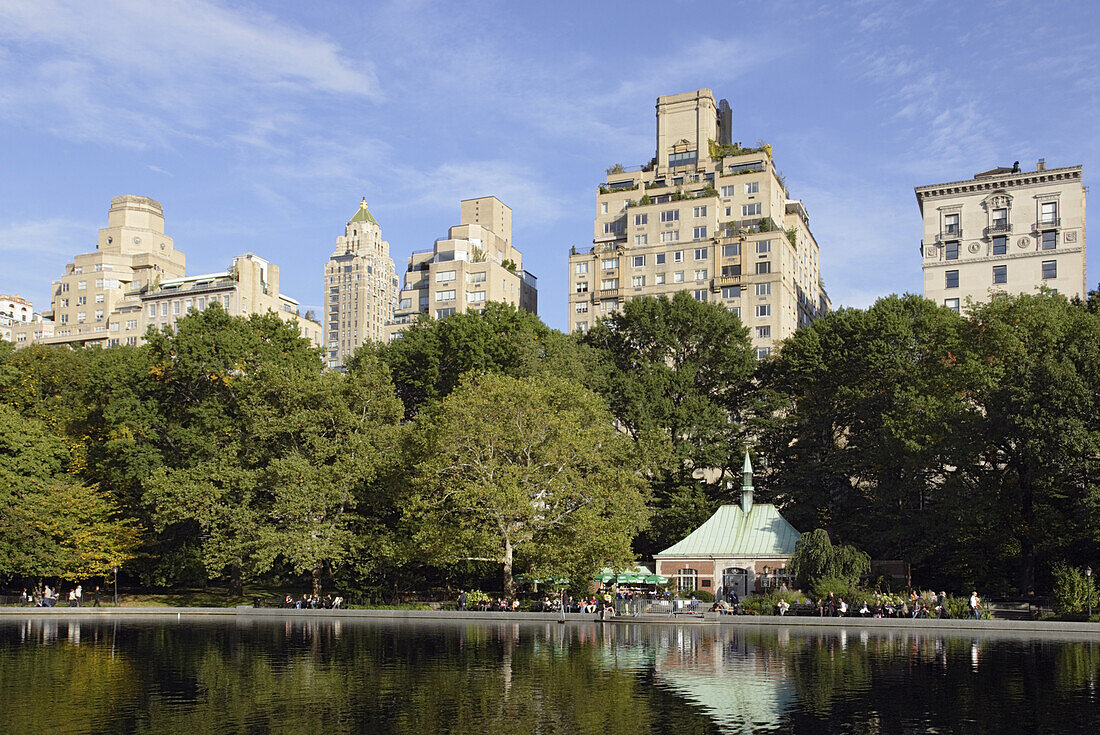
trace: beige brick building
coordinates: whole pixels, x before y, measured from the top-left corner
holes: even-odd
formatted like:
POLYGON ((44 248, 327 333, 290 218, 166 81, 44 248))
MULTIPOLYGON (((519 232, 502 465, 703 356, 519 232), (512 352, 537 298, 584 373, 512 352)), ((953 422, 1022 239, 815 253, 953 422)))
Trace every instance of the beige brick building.
POLYGON ((725 100, 717 105, 709 89, 657 98, 657 149, 655 158, 642 167, 611 166, 597 196, 593 248, 569 255, 569 329, 587 331, 600 318, 619 309, 628 299, 690 291, 697 300, 719 303, 736 312, 748 327, 759 358, 764 356, 783 339, 830 308, 820 277, 819 248, 810 229, 808 213, 800 201, 791 199, 773 161, 771 146, 745 147, 731 141, 731 112, 725 100))
MULTIPOLYGON (((139 293, 141 322, 144 328, 174 326, 176 321, 193 309, 201 311, 217 303, 232 317, 273 312, 285 321, 295 323, 302 337, 309 339, 313 347, 321 347, 323 335, 322 324, 298 315, 299 302, 279 292, 279 267, 252 253, 247 253, 234 258, 231 267, 223 272, 164 280, 155 287, 139 293)), ((108 344, 119 344, 113 336, 108 344)))
POLYGON ((41 315, 34 312, 32 302, 18 295, 0 294, 0 339, 8 341, 14 341, 13 327, 20 325, 26 325, 35 322, 41 322, 41 315))
POLYGON ((115 196, 108 213, 108 227, 100 230, 96 252, 77 255, 66 267, 64 275, 52 284, 51 309, 42 315, 48 320, 13 327, 13 339, 18 347, 34 343, 107 346, 140 344, 148 326, 172 323, 192 307, 202 309, 213 302, 214 294, 232 314, 262 313, 271 310, 288 320, 297 319, 301 333, 319 347, 322 343, 320 324, 297 317, 297 302, 278 293, 278 268, 251 254, 234 258, 234 265, 228 272, 185 278, 185 257, 165 232, 162 204, 145 196, 115 196))
POLYGON ((386 324, 391 321, 397 302, 397 284, 394 261, 390 255, 389 243, 382 239, 381 228, 362 199, 359 209, 347 224, 344 235, 337 238, 337 246, 325 266, 322 319, 325 326, 325 360, 329 367, 341 366, 366 340, 383 341, 386 337, 386 324))
POLYGON ((387 338, 391 339, 422 315, 438 318, 469 311, 481 311, 489 300, 508 303, 532 313, 537 313, 537 279, 522 269, 522 256, 512 243, 512 213, 510 208, 494 196, 461 201, 460 224, 450 227, 446 238, 437 239, 431 250, 416 251, 410 257, 393 322, 387 326, 387 338))
POLYGON ((1048 169, 1041 159, 1035 171, 1023 172, 1018 165, 997 168, 974 175, 973 179, 918 187, 914 190, 923 219, 922 260, 925 297, 956 310, 965 309, 968 298, 975 302, 987 301, 993 292, 1032 293, 1043 284, 1069 297, 1086 296, 1085 195, 1082 166, 1048 169))

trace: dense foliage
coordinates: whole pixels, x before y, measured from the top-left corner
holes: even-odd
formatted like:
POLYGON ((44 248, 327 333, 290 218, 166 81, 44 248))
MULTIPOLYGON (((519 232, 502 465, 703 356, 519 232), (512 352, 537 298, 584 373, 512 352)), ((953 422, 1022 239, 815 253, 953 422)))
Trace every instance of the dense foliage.
POLYGON ((632 299, 585 335, 563 335, 513 307, 491 303, 483 313, 420 321, 394 343, 363 347, 343 372, 324 371, 318 353, 276 314, 234 319, 217 307, 189 314, 171 331, 151 332, 142 347, 79 350, 0 343, 0 576, 76 580, 105 574, 114 566, 147 586, 219 583, 238 593, 246 583, 295 584, 379 592, 432 586, 510 588, 515 576, 581 580, 598 568, 647 558, 683 537, 735 494, 731 484, 746 448, 757 457, 757 501, 774 502, 804 535, 794 564, 805 586, 855 583, 868 558, 909 562, 916 583, 954 591, 1027 592, 1068 588, 1066 568, 1094 564, 1100 551, 1100 466, 1100 294, 1078 303, 1044 292, 1016 297, 999 296, 962 316, 916 296, 886 297, 868 309, 840 309, 799 330, 769 359, 757 362, 745 327, 733 312, 689 297, 632 299))

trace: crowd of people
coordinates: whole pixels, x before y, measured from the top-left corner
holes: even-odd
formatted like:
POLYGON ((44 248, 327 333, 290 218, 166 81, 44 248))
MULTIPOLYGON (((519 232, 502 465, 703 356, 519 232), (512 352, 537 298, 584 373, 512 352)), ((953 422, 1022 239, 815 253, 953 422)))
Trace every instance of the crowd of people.
POLYGON ((302 594, 300 598, 296 599, 290 595, 286 595, 282 607, 286 609, 342 609, 344 605, 344 599, 340 596, 334 597, 330 594, 322 598, 318 595, 310 595, 302 594))
MULTIPOLYGON (((29 606, 51 608, 57 606, 61 598, 60 591, 51 588, 48 584, 41 588, 35 588, 29 592, 25 587, 22 591, 19 604, 23 606, 29 606)), ((84 603, 84 593, 82 585, 78 584, 70 590, 67 596, 68 607, 82 607, 84 603)), ((100 607, 100 588, 96 586, 93 593, 91 606, 100 607)))

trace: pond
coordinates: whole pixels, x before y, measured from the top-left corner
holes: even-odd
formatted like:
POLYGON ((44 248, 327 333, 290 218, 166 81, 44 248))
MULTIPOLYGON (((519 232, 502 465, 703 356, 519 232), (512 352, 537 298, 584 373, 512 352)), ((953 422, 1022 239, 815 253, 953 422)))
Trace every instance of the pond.
POLYGON ((0 722, 6 733, 268 733, 549 734, 576 735, 734 733, 973 733, 1100 732, 1100 712, 1096 688, 1100 667, 1100 645, 1096 641, 941 635, 909 629, 867 631, 694 625, 442 621, 387 621, 296 616, 274 619, 184 617, 167 619, 34 617, 0 620, 0 722))

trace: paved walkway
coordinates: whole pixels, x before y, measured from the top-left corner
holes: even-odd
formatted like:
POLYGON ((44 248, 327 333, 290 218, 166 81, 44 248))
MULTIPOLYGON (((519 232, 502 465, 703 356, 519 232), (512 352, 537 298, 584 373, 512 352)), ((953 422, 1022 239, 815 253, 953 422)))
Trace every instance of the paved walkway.
MULTIPOLYGON (((1100 623, 1015 620, 923 619, 891 618, 834 618, 810 616, 747 616, 705 613, 697 615, 681 614, 674 616, 658 614, 643 614, 637 617, 623 616, 613 617, 604 622, 617 625, 656 624, 799 628, 889 630, 903 629, 954 634, 969 632, 1023 634, 1083 635, 1100 638, 1100 623)), ((497 612, 414 610, 299 610, 242 606, 233 608, 160 607, 92 607, 70 608, 0 607, 0 619, 39 617, 92 618, 123 616, 130 618, 144 618, 229 616, 255 619, 284 618, 440 620, 560 622, 559 613, 497 612)), ((591 623, 597 619, 593 614, 571 613, 565 616, 567 623, 591 623)))

